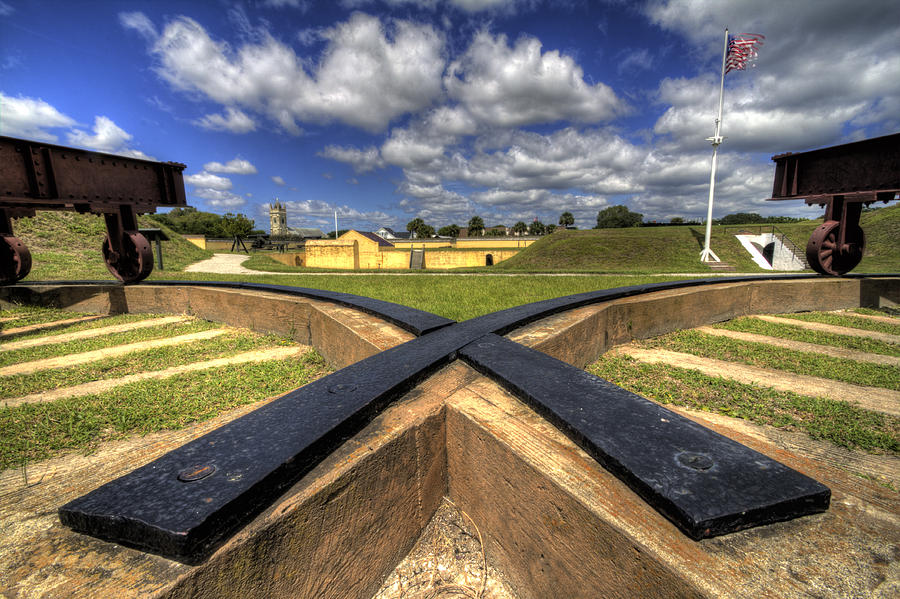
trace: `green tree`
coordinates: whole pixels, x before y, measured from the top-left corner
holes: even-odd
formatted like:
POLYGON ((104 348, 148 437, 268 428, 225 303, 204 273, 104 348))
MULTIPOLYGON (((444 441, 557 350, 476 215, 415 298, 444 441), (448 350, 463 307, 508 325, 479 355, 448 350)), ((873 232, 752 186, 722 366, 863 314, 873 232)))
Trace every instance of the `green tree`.
POLYGON ((424 223, 416 229, 416 237, 425 239, 433 237, 435 233, 434 227, 430 225, 424 223))
POLYGON ((557 225, 551 224, 547 224, 545 227, 545 233, 549 235, 550 234, 551 234, 557 229, 557 225))
POLYGON ((545 225, 536 219, 529 225, 528 229, 529 235, 536 236, 540 236, 545 234, 545 225))
POLYGON ((407 223, 406 228, 407 232, 418 234, 419 228, 425 225, 423 219, 417 217, 407 223))
POLYGON ((438 235, 446 237, 451 237, 455 238, 459 236, 460 229, 458 225, 453 224, 446 226, 442 227, 437 231, 438 235))
POLYGON ((245 237, 251 233, 255 223, 242 214, 226 213, 221 219, 219 225, 220 236, 228 238, 238 236, 245 237))
POLYGON ((517 235, 523 235, 527 233, 528 227, 523 221, 519 221, 514 224, 512 228, 512 232, 517 235))
POLYGON ((570 212, 566 211, 561 214, 558 223, 559 225, 567 228, 571 225, 574 225, 574 217, 570 212))
POLYGON ((670 221, 671 224, 684 224, 684 219, 681 217, 673 217, 670 221))
POLYGON ((752 224, 758 224, 766 221, 757 213, 733 213, 719 219, 718 224, 725 225, 752 224))
POLYGON ((630 211, 625 205, 616 205, 604 209, 598 212, 596 228, 600 229, 607 228, 623 228, 640 226, 643 218, 642 214, 630 211))
POLYGON ((499 237, 506 236, 506 233, 501 229, 492 229, 486 232, 486 236, 493 237, 499 237))
POLYGON ((470 220, 468 224, 468 236, 479 236, 483 235, 484 231, 484 224, 483 219, 479 216, 473 216, 470 220))

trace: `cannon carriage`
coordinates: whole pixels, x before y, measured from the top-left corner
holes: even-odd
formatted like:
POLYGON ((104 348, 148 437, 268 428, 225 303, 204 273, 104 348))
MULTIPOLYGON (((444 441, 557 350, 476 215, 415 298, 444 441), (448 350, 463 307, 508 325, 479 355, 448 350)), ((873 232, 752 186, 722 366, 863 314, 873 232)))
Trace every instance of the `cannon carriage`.
POLYGON ((0 284, 12 284, 24 278, 30 271, 32 262, 29 250, 13 233, 12 218, 33 217, 38 210, 71 211, 104 215, 107 232, 101 250, 108 269, 118 279, 126 283, 137 282, 147 277, 153 269, 153 256, 149 241, 138 230, 137 215, 155 212, 157 208, 186 206, 183 178, 184 164, 138 159, 0 136, 0 284))
POLYGON ((876 202, 888 202, 894 199, 900 191, 900 133, 886 136, 798 153, 785 153, 771 157, 776 164, 774 184, 771 201, 795 199, 804 199, 808 205, 817 204, 825 209, 824 223, 812 233, 806 249, 807 261, 813 270, 825 275, 844 275, 860 263, 865 246, 865 235, 859 224, 862 208, 876 202))

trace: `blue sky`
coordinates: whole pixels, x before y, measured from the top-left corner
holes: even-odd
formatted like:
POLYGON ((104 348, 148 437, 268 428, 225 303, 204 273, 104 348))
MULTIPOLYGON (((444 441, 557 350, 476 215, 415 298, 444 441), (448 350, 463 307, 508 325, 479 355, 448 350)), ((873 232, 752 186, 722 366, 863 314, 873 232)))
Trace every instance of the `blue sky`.
POLYGON ((478 214, 490 225, 534 220, 555 223, 564 209, 574 213, 578 227, 592 227, 599 209, 624 203, 650 220, 705 217, 711 148, 705 138, 713 135, 724 27, 767 36, 754 68, 727 74, 715 216, 740 211, 815 217, 820 211, 797 202, 767 204, 774 172, 770 156, 900 131, 900 4, 894 0, 740 0, 560 0, 274 0, 175 2, 0 0, 0 134, 186 164, 188 204, 210 212, 242 212, 267 227, 267 203, 276 197, 287 204, 289 225, 330 230, 337 209, 340 227, 374 230, 383 225, 401 229, 417 215, 437 228, 478 214))

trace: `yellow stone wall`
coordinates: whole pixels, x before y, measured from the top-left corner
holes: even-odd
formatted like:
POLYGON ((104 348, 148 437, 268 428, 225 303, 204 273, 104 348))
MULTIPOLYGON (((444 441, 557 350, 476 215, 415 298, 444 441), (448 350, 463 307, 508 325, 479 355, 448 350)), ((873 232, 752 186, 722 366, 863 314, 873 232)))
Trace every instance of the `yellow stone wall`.
MULTIPOLYGON (((216 251, 230 251, 234 242, 232 239, 205 239, 205 245, 204 249, 216 251)), ((251 243, 245 240, 244 242, 248 249, 251 243)), ((237 249, 241 249, 239 245, 237 249)))
POLYGON ((307 240, 304 253, 271 254, 271 258, 290 265, 301 265, 316 268, 345 269, 409 269, 411 248, 418 249, 425 248, 424 265, 426 269, 442 269, 485 266, 490 254, 494 265, 507 259, 535 241, 535 239, 509 238, 484 238, 450 241, 392 241, 394 247, 383 246, 369 238, 354 231, 349 231, 335 240, 307 240))
POLYGON ((533 237, 526 238, 518 237, 482 237, 478 238, 461 238, 456 240, 455 248, 524 248, 534 243, 539 238, 533 237))
POLYGON ((183 235, 183 238, 201 249, 207 249, 205 235, 183 235))
POLYGON ((454 240, 389 240, 396 248, 407 249, 413 248, 418 249, 428 249, 444 247, 454 247, 454 240))
POLYGON ((318 268, 353 269, 359 268, 358 247, 358 242, 354 240, 350 241, 339 240, 307 240, 306 245, 306 266, 318 268))
POLYGON ((302 252, 295 252, 273 253, 268 254, 269 257, 276 261, 289 266, 305 266, 305 252, 301 251, 302 252))
POLYGON ((494 265, 511 257, 520 251, 517 247, 509 249, 483 249, 461 250, 426 250, 424 262, 426 269, 452 268, 486 266, 486 256, 491 254, 494 265))

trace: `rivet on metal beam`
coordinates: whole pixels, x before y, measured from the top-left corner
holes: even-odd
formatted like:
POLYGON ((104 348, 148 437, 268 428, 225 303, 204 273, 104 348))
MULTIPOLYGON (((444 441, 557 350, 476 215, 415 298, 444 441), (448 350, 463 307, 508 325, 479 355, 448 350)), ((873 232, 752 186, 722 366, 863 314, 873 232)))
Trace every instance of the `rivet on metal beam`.
POLYGON ((179 473, 177 477, 179 481, 186 482, 192 482, 200 480, 209 476, 216 471, 216 467, 213 465, 198 465, 186 469, 179 473))
POLYGON ((349 384, 341 383, 332 386, 328 388, 329 393, 336 394, 348 393, 353 391, 357 389, 357 385, 353 384, 349 384))
POLYGON ((690 452, 682 452, 675 456, 680 465, 699 471, 705 471, 710 469, 714 464, 713 460, 708 456, 703 454, 690 452))

